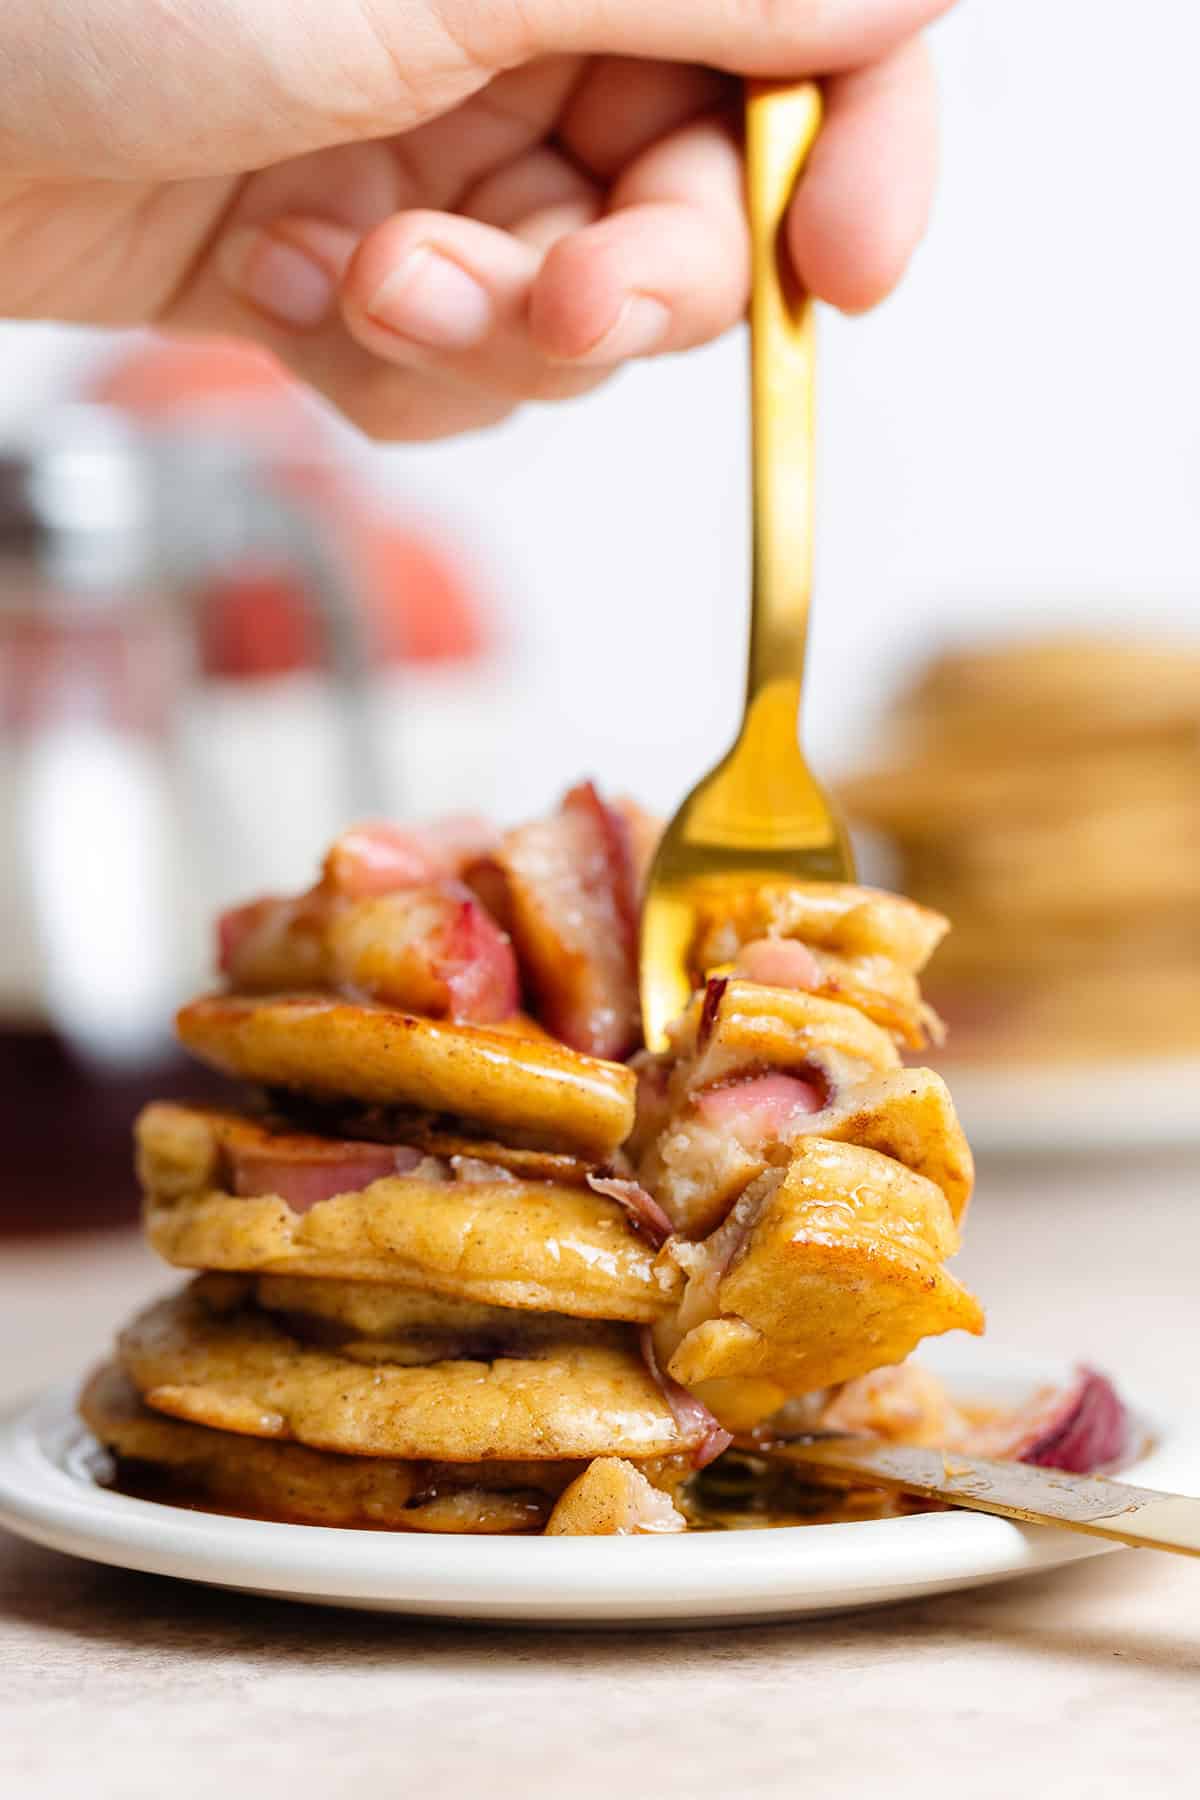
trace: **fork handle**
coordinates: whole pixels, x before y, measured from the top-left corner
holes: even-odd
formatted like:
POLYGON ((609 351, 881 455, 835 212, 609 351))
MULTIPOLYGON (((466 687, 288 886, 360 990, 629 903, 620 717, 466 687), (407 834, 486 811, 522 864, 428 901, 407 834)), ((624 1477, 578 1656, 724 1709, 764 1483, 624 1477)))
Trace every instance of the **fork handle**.
POLYGON ((750 312, 754 544, 747 701, 747 719, 763 707, 799 706, 812 583, 814 323, 812 302, 800 287, 781 237, 790 199, 820 127, 823 103, 817 85, 756 81, 746 88, 746 163, 753 280, 750 312))

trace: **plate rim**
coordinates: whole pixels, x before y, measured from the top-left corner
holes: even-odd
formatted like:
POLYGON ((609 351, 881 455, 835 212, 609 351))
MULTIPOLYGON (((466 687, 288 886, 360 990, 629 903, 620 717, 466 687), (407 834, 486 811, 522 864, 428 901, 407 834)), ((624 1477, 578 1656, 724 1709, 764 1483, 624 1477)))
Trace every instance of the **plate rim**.
MULTIPOLYGON (((70 1380, 18 1403, 0 1417, 0 1525, 48 1548, 121 1568, 291 1599, 466 1621, 627 1625, 725 1623, 859 1608, 1013 1578, 1117 1550, 1118 1545, 964 1511, 785 1528, 639 1539, 459 1537, 277 1523, 181 1509, 100 1488, 86 1479, 79 1464, 98 1448, 73 1410, 79 1382, 70 1380)), ((1160 1424, 1152 1450, 1127 1472, 1130 1479, 1200 1489, 1200 1435, 1160 1424)), ((1063 1365, 989 1346, 973 1379, 1044 1381, 1062 1377, 1063 1365)), ((923 1360, 969 1379, 963 1356, 929 1345, 923 1360)))

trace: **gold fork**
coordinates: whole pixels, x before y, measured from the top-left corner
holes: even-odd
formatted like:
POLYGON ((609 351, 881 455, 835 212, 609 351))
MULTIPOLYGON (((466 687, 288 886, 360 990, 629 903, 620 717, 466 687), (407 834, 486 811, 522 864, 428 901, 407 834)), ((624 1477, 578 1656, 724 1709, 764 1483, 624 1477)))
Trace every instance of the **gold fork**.
POLYGON ((640 981, 646 1040, 651 1050, 666 1048, 666 1026, 685 1009, 691 990, 687 961, 703 905, 723 906, 764 878, 853 881, 855 868, 844 830, 799 749, 799 711, 812 582, 814 309, 799 287, 779 239, 788 203, 820 125, 822 100, 815 84, 755 83, 748 86, 746 104, 747 174, 753 281, 750 315, 753 470, 753 567, 747 691, 742 727, 732 750, 687 796, 663 836, 649 876, 641 924, 640 981))

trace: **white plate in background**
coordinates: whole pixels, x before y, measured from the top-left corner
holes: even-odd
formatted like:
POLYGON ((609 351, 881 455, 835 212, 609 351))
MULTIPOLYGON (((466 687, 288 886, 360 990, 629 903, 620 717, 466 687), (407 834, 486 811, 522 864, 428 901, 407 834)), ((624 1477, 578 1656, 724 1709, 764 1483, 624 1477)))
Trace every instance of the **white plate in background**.
POLYGON ((969 1141, 976 1151, 1050 1154, 1113 1150, 1166 1149, 1200 1145, 1200 1059, 1179 1059, 1078 1065, 1049 1064, 999 1068, 948 1064, 940 1065, 969 1141))
MULTIPOLYGON (((111 1565, 265 1595, 376 1611, 474 1621, 604 1626, 749 1622, 863 1608, 1004 1580, 1111 1551, 1102 1541, 963 1511, 840 1524, 643 1538, 552 1538, 457 1537, 306 1527, 196 1512, 133 1498, 96 1485, 99 1449, 73 1413, 74 1388, 61 1386, 0 1421, 0 1523, 44 1546, 111 1565)), ((1070 1378, 1065 1367, 992 1349, 947 1343, 927 1346, 921 1360, 944 1376, 955 1392, 984 1402, 1017 1403, 1038 1385, 1070 1378)), ((1131 1479, 1200 1495, 1200 1435, 1163 1428, 1154 1449, 1129 1473, 1131 1479)))

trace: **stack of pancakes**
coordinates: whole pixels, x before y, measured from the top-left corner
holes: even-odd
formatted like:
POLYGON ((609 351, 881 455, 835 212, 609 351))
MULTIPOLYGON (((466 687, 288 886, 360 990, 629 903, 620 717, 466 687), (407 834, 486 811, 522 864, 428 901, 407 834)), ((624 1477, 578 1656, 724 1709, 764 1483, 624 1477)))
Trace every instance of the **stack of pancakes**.
POLYGON ((953 916, 956 930, 931 970, 930 994, 953 1027, 954 1056, 992 1062, 1192 1054, 1200 1047, 1200 650, 1183 645, 1080 636, 942 656, 896 707, 886 762, 848 783, 842 795, 853 818, 885 835, 899 851, 904 890, 953 916))
POLYGON ((971 1160, 941 1078, 901 1067, 898 1044, 919 1045, 932 1021, 916 979, 945 922, 897 898, 857 888, 764 887, 732 917, 716 903, 694 946, 696 996, 663 1057, 639 1051, 635 960, 637 891, 654 832, 636 808, 607 806, 590 786, 573 790, 555 816, 498 837, 468 821, 424 832, 365 827, 338 840, 313 890, 240 908, 220 925, 225 991, 185 1006, 177 1024, 185 1046, 244 1086, 230 1110, 154 1104, 137 1124, 147 1237, 167 1262, 201 1274, 130 1324, 82 1397, 82 1415, 140 1489, 201 1505, 308 1523, 451 1532, 646 1532, 684 1529, 694 1472, 799 1396, 812 1397, 903 1359, 923 1335, 982 1325, 978 1305, 946 1271, 971 1186, 971 1160))

